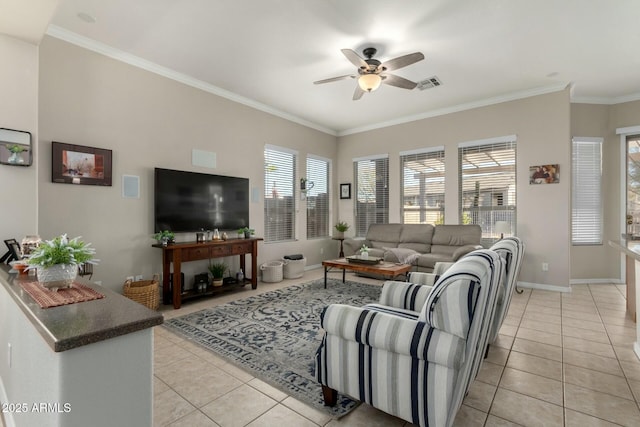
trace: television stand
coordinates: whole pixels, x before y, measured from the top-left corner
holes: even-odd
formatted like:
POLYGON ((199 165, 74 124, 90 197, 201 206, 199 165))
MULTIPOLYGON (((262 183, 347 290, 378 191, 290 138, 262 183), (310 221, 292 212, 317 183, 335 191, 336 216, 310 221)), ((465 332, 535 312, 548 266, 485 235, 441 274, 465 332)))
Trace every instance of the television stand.
MULTIPOLYGON (((235 287, 243 286, 247 283, 251 283, 253 289, 257 289, 257 278, 258 274, 257 261, 257 245, 261 238, 249 238, 247 239, 239 239, 217 240, 200 243, 195 242, 175 243, 164 246, 158 243, 151 246, 162 249, 163 279, 163 304, 167 305, 172 302, 175 309, 180 308, 182 300, 190 297, 201 296, 205 294, 216 295, 217 291, 181 294, 181 262, 186 262, 238 255, 240 259, 240 267, 245 275, 245 281, 235 284, 235 287), (251 277, 246 277, 245 258, 246 254, 251 254, 251 277), (173 263, 173 282, 171 291, 169 279, 173 263)), ((209 286, 208 290, 215 289, 209 286)), ((229 289, 225 284, 224 288, 229 289)))

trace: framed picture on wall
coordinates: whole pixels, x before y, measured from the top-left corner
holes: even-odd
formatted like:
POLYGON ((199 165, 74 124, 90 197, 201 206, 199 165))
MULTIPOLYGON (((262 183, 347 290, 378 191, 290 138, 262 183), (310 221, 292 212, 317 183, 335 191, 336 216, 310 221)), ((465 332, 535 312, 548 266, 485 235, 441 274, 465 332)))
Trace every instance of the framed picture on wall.
POLYGON ((340 184, 340 199, 350 199, 351 197, 351 184, 349 183, 342 183, 344 184, 340 184))
POLYGON ((52 142, 52 182, 59 183, 105 186, 112 186, 112 150, 91 147, 57 142, 52 142))
POLYGON ((530 184, 546 184, 559 183, 559 164, 550 164, 544 165, 530 166, 529 170, 530 180, 530 184))

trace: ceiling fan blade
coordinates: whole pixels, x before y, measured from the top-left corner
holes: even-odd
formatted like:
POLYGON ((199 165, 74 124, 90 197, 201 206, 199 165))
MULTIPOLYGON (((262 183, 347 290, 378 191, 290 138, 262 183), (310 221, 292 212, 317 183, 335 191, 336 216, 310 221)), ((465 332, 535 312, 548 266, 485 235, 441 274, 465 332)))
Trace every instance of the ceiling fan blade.
POLYGON ((342 52, 349 61, 357 67, 360 68, 367 69, 370 67, 369 66, 365 60, 359 56, 356 52, 350 49, 341 49, 342 52))
POLYGON ((341 76, 325 79, 313 82, 315 83, 313 84, 322 84, 337 81, 349 78, 356 78, 356 76, 354 75, 345 75, 341 76))
POLYGON ((394 58, 380 65, 385 68, 389 71, 399 69, 417 62, 424 59, 424 55, 420 52, 417 52, 409 54, 400 57, 394 58))
POLYGON ((353 101, 358 100, 362 97, 365 92, 365 91, 361 89, 359 85, 356 85, 356 88, 353 95, 353 101))
POLYGON ((417 83, 396 75, 389 74, 385 74, 383 77, 382 83, 393 86, 410 90, 415 88, 417 85, 417 83))

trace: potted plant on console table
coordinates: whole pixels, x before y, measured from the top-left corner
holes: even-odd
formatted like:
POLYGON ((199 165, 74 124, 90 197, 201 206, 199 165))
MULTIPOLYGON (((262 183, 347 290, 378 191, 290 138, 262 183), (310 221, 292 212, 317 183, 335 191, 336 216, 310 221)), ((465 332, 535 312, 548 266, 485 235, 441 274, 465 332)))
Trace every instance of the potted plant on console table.
POLYGON ((339 222, 335 224, 336 233, 333 238, 339 239, 343 239, 344 237, 344 233, 351 227, 344 221, 339 221, 339 222))
POLYGON ((242 234, 246 240, 247 239, 251 237, 255 232, 255 230, 248 227, 245 227, 238 229, 238 237, 241 238, 242 234))
POLYGON ((223 281, 224 275, 227 269, 227 265, 223 262, 217 262, 209 265, 209 270, 212 275, 213 279, 212 283, 214 287, 223 286, 223 281))
POLYGON ((66 233, 53 239, 41 243, 30 255, 28 261, 29 266, 28 269, 36 268, 37 279, 44 287, 49 288, 55 291, 60 288, 71 287, 78 273, 78 265, 85 263, 93 264, 97 264, 98 260, 94 259, 95 249, 88 244, 80 240, 80 236, 69 240, 66 233))
POLYGON ((162 246, 166 246, 170 243, 174 243, 175 239, 175 235, 172 231, 168 230, 161 230, 153 235, 153 238, 157 240, 158 244, 161 244, 162 246))

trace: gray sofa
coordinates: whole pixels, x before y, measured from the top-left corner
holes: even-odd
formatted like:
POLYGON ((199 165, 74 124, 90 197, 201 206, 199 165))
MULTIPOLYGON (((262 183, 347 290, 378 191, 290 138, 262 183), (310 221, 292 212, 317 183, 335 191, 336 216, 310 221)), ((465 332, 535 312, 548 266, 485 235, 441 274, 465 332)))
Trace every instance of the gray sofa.
POLYGON ((474 250, 483 248, 480 244, 482 231, 479 225, 443 225, 415 224, 371 224, 365 238, 353 238, 344 240, 344 250, 345 256, 359 254, 361 247, 365 245, 370 248, 369 256, 382 257, 387 261, 408 263, 416 266, 416 271, 432 272, 436 262, 455 262, 462 256, 474 250))

